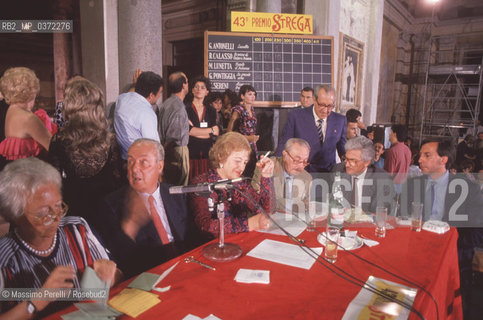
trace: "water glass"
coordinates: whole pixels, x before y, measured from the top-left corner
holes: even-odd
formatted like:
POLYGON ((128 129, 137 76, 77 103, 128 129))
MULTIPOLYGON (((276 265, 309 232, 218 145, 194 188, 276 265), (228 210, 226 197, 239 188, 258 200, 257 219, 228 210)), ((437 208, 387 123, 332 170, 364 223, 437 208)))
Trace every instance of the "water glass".
POLYGON ((326 230, 326 238, 327 236, 325 247, 325 259, 331 263, 335 263, 337 258, 338 244, 339 239, 340 235, 340 229, 337 227, 332 226, 328 226, 326 230))
POLYGON ((411 230, 418 232, 420 232, 422 227, 423 206, 423 203, 417 202, 412 202, 411 205, 411 230))
POLYGON ((376 210, 376 224, 375 235, 379 237, 385 237, 386 231, 387 212, 387 208, 385 207, 377 207, 376 210))

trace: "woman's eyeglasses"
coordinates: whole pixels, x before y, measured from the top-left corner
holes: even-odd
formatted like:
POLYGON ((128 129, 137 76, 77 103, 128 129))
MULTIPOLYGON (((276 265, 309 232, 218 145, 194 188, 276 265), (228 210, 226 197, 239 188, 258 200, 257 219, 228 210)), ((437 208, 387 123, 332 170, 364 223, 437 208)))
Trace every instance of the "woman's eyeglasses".
POLYGON ((65 216, 68 211, 69 207, 68 206, 65 202, 62 202, 60 206, 56 206, 53 211, 50 207, 40 212, 33 214, 33 218, 37 221, 41 223, 46 226, 51 224, 56 218, 60 219, 65 216), (53 212, 54 213, 49 213, 49 212, 53 212))

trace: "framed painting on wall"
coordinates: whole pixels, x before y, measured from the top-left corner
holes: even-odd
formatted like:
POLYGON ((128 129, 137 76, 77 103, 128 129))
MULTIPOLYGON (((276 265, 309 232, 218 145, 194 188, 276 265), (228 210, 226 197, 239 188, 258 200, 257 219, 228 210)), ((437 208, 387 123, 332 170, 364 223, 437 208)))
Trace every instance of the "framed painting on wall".
POLYGON ((348 109, 354 108, 360 110, 361 108, 361 87, 362 75, 363 53, 364 44, 340 32, 339 70, 337 96, 337 106, 336 111, 344 115, 348 109))

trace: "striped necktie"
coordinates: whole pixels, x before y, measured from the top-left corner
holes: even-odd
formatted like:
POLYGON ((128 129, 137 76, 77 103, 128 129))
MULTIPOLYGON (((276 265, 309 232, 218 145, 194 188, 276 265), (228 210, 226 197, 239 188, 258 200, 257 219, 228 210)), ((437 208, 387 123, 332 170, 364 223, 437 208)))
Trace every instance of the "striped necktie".
POLYGON ((319 136, 321 142, 323 142, 324 139, 323 126, 324 119, 318 119, 317 122, 318 123, 317 128, 319 136))

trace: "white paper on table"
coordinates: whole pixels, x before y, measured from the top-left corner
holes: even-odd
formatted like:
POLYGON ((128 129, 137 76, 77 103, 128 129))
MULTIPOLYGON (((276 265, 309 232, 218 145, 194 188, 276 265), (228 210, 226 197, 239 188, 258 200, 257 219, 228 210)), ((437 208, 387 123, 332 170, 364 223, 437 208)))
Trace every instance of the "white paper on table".
MULTIPOLYGON (((400 295, 403 295, 402 301, 411 307, 414 302, 417 291, 417 289, 409 287, 383 279, 370 276, 364 285, 371 285, 371 287, 376 288, 376 284, 382 282, 386 285, 393 286, 389 293, 394 293, 399 292, 400 295)), ((358 319, 360 313, 371 301, 374 294, 366 289, 362 288, 354 299, 350 303, 344 314, 342 320, 347 320, 358 319)), ((378 297, 379 301, 378 303, 379 307, 393 313, 394 319, 399 320, 408 319, 410 312, 411 311, 394 302, 386 301, 383 297, 378 297)), ((376 317, 380 317, 382 313, 377 313, 376 317)))
POLYGON ((397 217, 396 220, 397 224, 403 226, 411 226, 411 219, 406 217, 405 218, 397 217))
MULTIPOLYGON (((274 213, 271 217, 283 228, 296 238, 307 228, 307 223, 294 216, 290 214, 278 213, 274 213)), ((267 233, 279 235, 286 235, 280 228, 271 222, 271 226, 265 230, 258 230, 256 231, 267 233)), ((299 217, 302 219, 305 217, 301 216, 299 217)))
POLYGON ((366 239, 361 238, 364 244, 365 244, 370 247, 372 247, 380 244, 379 243, 379 242, 374 240, 366 239))
POLYGON ((191 314, 187 314, 182 320, 222 320, 222 319, 215 316, 216 315, 211 314, 205 318, 202 318, 191 314))
MULTIPOLYGON (((249 256, 282 264, 309 270, 316 260, 312 257, 297 245, 290 244, 269 239, 265 239, 249 252, 246 254, 249 256)), ((319 248, 311 248, 316 254, 320 256, 323 250, 320 246, 319 248)))
POLYGON ((242 283, 251 283, 268 284, 270 283, 270 279, 269 275, 271 273, 267 270, 260 270, 246 269, 240 268, 237 273, 235 277, 235 281, 242 283))
POLYGON ((201 320, 203 319, 199 317, 191 314, 189 314, 185 316, 182 320, 201 320))

